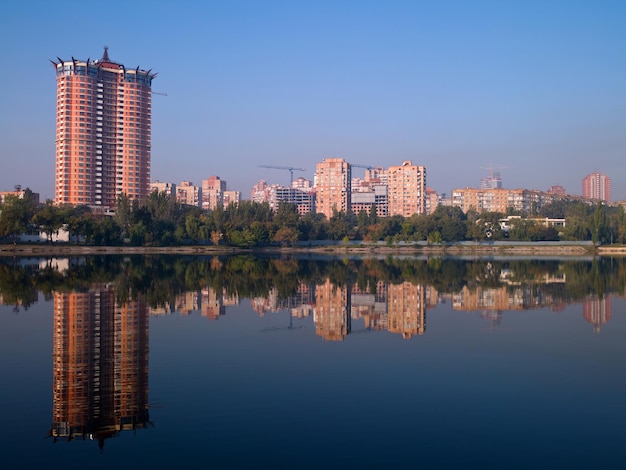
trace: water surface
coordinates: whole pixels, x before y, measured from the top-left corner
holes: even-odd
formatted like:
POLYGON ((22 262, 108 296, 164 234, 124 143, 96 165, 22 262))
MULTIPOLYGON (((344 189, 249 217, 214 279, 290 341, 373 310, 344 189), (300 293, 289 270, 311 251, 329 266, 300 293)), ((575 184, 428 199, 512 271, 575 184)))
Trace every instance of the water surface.
POLYGON ((26 467, 54 466, 129 467, 300 468, 460 468, 622 468, 626 461, 626 346, 625 263, 622 259, 542 260, 380 259, 283 259, 244 257, 202 258, 162 257, 94 257, 53 260, 4 260, 0 265, 0 370, 3 380, 0 392, 3 420, 0 443, 5 460, 26 467))

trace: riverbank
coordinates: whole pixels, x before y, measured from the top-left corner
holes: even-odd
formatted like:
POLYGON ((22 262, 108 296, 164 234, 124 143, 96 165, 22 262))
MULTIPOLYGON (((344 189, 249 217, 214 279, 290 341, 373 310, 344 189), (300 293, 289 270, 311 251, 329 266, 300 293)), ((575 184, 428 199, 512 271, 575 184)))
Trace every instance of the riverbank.
POLYGON ((584 256, 594 255, 603 256, 626 256, 626 245, 594 246, 590 244, 579 244, 552 242, 521 243, 507 242, 499 243, 470 243, 443 245, 408 245, 350 244, 339 243, 314 246, 274 247, 263 247, 252 249, 244 249, 233 247, 208 245, 196 246, 162 247, 98 246, 42 244, 18 244, 0 245, 0 256, 11 256, 30 257, 106 255, 143 255, 166 254, 207 255, 219 255, 251 252, 266 253, 282 253, 361 254, 409 254, 462 256, 463 255, 488 256, 584 256))

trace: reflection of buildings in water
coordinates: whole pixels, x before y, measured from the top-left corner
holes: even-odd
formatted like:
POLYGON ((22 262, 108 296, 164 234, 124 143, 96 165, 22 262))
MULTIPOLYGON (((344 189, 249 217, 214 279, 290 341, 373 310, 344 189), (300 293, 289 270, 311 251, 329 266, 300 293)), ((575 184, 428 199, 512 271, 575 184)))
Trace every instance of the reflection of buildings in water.
POLYGON ((301 318, 307 317, 311 315, 315 301, 315 287, 300 283, 295 295, 285 298, 280 298, 279 292, 277 288, 271 288, 266 297, 255 297, 250 299, 250 304, 254 311, 258 313, 261 317, 268 312, 279 312, 286 309, 289 310, 292 317, 301 318))
POLYGON ((351 288, 351 315, 352 319, 356 319, 363 318, 366 330, 375 330, 379 331, 387 329, 388 316, 387 307, 388 286, 386 282, 382 281, 378 281, 374 286, 368 284, 363 290, 356 285, 351 288))
POLYGON ((297 291, 296 295, 291 306, 291 316, 298 319, 311 317, 314 313, 315 303, 315 285, 310 285, 300 282, 297 291))
POLYGON ((584 300, 582 305, 583 311, 583 318, 594 326, 594 332, 600 332, 600 327, 611 319, 612 313, 611 295, 607 295, 602 298, 592 297, 584 300))
POLYGON ((225 315, 225 308, 223 296, 222 294, 218 295, 217 291, 209 287, 205 287, 201 292, 201 307, 200 305, 201 315, 211 320, 217 320, 220 316, 225 315))
POLYGON ((425 288, 421 285, 415 285, 409 282, 404 282, 400 284, 390 284, 388 288, 388 332, 401 334, 403 338, 408 339, 415 335, 422 335, 425 331, 425 288))
POLYGON ((250 298, 250 304, 253 310, 258 313, 258 315, 262 317, 267 312, 277 312, 283 309, 282 304, 279 298, 278 292, 277 288, 271 288, 267 296, 263 297, 261 296, 250 298))
POLYGON ((121 306, 116 304, 114 288, 106 285, 94 285, 87 293, 54 293, 53 389, 53 423, 50 433, 52 437, 72 439, 88 437, 99 441, 99 446, 103 445, 106 438, 112 437, 120 431, 145 427, 149 423, 148 404, 148 308, 142 300, 129 302, 121 306))
POLYGON ((435 308, 438 303, 443 302, 445 303, 445 299, 440 297, 440 295, 436 288, 430 285, 424 285, 425 295, 425 308, 435 308))
POLYGON ((335 286, 327 279, 324 284, 318 284, 315 290, 316 298, 314 314, 314 321, 316 329, 316 334, 329 341, 341 341, 351 332, 351 316, 349 315, 351 307, 351 296, 345 286, 335 286))
POLYGON ((200 296, 198 291, 188 291, 181 294, 178 294, 175 299, 175 310, 179 312, 182 315, 188 315, 195 311, 199 311, 200 296))
POLYGON ((363 318, 365 330, 386 330, 392 333, 399 333, 405 338, 410 338, 414 335, 422 335, 425 331, 426 291, 424 286, 413 284, 409 282, 393 285, 380 281, 374 286, 368 286, 361 288, 355 285, 348 293, 347 288, 334 286, 327 280, 325 284, 317 286, 315 316, 316 334, 328 340, 342 340, 346 335, 351 333, 351 319, 363 318))
POLYGON ((483 288, 479 286, 474 289, 469 289, 466 285, 459 292, 452 294, 453 310, 472 311, 491 311, 514 310, 523 310, 525 302, 524 299, 524 291, 519 288, 514 288, 510 292, 506 285, 498 288, 483 288))
POLYGON ((150 307, 148 312, 152 315, 168 315, 177 312, 182 315, 189 315, 196 311, 200 311, 201 315, 215 321, 221 315, 225 315, 225 306, 236 305, 239 303, 238 296, 228 296, 224 288, 220 294, 210 287, 206 287, 199 291, 187 291, 176 296, 173 304, 169 303, 160 307, 150 307))
POLYGON ((517 286, 505 285, 497 288, 484 288, 480 286, 473 289, 464 286, 459 292, 452 294, 453 309, 465 311, 495 311, 518 310, 525 310, 537 308, 548 307, 557 311, 562 305, 551 295, 542 290, 541 285, 521 285, 517 286))

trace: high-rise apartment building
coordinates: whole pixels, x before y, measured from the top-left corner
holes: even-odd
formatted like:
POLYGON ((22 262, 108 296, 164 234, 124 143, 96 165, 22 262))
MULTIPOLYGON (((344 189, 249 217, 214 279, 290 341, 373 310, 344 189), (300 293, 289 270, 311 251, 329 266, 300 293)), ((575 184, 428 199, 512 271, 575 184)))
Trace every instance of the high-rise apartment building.
POLYGON ((323 214, 330 218, 334 211, 347 213, 350 209, 351 199, 351 166, 348 162, 341 158, 328 158, 317 164, 314 182, 316 190, 316 212, 323 214))
POLYGON ((582 192, 583 198, 592 199, 600 201, 611 202, 611 181, 608 176, 597 172, 595 172, 588 175, 583 179, 582 186, 582 192))
POLYGON ((224 194, 227 189, 227 182, 218 176, 208 176, 210 177, 202 181, 202 208, 205 210, 213 210, 220 206, 224 206, 224 202, 223 200, 224 194))
POLYGON ((57 78, 55 200, 57 204, 82 204, 98 207, 112 207, 118 195, 125 193, 130 199, 144 199, 150 192, 151 118, 151 84, 156 74, 139 68, 129 68, 110 60, 106 46, 102 59, 84 61, 75 59, 52 61, 57 78))
POLYGON ((425 208, 426 170, 424 166, 413 165, 411 161, 403 161, 402 165, 389 167, 387 171, 388 191, 389 216, 400 215, 404 217, 409 217, 415 214, 425 214, 425 208))

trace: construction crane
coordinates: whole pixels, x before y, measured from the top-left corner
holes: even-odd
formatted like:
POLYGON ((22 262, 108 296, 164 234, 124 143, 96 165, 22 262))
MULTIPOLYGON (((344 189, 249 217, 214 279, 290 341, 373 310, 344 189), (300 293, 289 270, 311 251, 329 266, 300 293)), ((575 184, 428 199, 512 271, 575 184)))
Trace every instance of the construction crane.
POLYGON ((155 95, 168 96, 166 95, 168 94, 164 93, 153 91, 150 92, 155 95))
POLYGON ((293 172, 296 171, 306 171, 306 169, 288 166, 284 166, 264 165, 260 165, 261 168, 276 169, 286 170, 290 171, 290 187, 293 182, 293 172))
POLYGON ((351 164, 352 167, 363 168, 369 170, 376 168, 376 167, 368 165, 356 164, 351 164))

